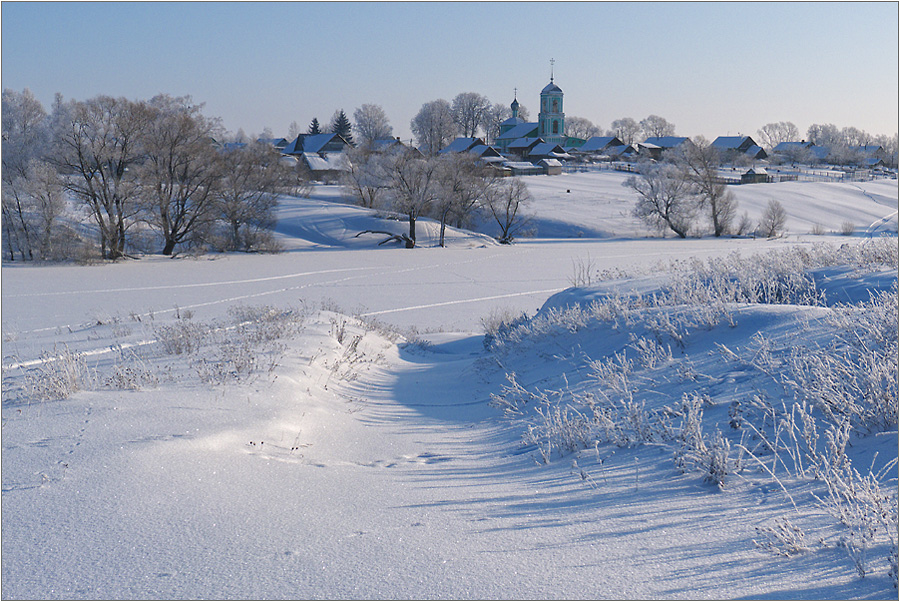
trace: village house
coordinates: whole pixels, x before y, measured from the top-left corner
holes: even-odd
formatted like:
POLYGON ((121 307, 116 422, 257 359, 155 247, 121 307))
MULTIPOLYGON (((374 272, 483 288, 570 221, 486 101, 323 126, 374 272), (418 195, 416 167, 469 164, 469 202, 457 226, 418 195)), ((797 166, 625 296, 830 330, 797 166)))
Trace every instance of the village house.
POLYGON ((756 144, 750 136, 720 136, 712 142, 711 146, 719 150, 724 160, 731 161, 741 156, 745 156, 755 160, 759 160, 766 159, 768 155, 760 146, 756 144))

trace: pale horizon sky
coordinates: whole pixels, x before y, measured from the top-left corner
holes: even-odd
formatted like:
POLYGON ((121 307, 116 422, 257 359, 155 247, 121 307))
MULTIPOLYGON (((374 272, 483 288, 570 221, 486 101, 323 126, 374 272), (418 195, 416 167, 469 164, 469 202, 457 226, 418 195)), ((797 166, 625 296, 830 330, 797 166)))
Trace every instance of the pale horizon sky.
POLYGON ((56 92, 79 101, 101 94, 146 100, 159 93, 186 95, 206 104, 205 114, 222 118, 227 129, 254 134, 269 126, 277 136, 285 136, 292 120, 304 130, 315 116, 323 125, 342 107, 349 116, 363 103, 382 105, 398 137, 411 138, 409 123, 424 103, 469 91, 481 93, 494 102, 509 104, 517 87, 519 100, 537 118, 539 92, 550 80, 550 58, 555 59, 555 81, 565 92, 565 114, 587 118, 605 130, 617 118, 659 115, 674 123, 679 136, 753 135, 769 122, 792 121, 803 134, 813 122, 856 127, 875 135, 898 132, 898 2, 660 2, 489 2, 485 3, 139 2, 2 2, 0 8, 3 89, 29 89, 49 108, 56 92))

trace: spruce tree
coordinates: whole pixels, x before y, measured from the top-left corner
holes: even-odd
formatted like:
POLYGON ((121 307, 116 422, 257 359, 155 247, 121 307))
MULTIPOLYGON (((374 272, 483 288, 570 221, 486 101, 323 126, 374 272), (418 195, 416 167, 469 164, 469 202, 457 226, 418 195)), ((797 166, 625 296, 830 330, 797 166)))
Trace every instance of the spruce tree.
POLYGON ((322 134, 319 123, 317 118, 313 118, 313 119, 309 126, 308 130, 308 134, 313 135, 322 134))
POLYGON ((351 133, 352 127, 350 121, 343 110, 343 108, 336 112, 332 120, 331 127, 331 132, 339 135, 350 144, 352 144, 352 137, 351 133))

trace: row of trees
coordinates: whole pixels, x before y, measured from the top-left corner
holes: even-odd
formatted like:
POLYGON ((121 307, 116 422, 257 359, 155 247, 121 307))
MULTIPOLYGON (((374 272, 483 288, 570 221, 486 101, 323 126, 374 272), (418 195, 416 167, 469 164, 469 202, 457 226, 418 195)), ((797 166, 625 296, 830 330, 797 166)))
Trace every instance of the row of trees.
POLYGON ((400 235, 384 232, 389 238, 403 242, 408 249, 416 246, 416 224, 420 217, 432 217, 440 222, 439 245, 444 246, 446 226, 466 227, 485 217, 496 222, 499 229, 498 240, 502 243, 511 243, 527 224, 529 218, 525 213, 532 197, 521 178, 499 178, 494 171, 470 153, 454 153, 426 156, 416 150, 397 145, 390 150, 375 151, 365 145, 347 151, 347 170, 343 182, 352 198, 361 206, 391 210, 404 216, 408 224, 408 233, 400 235))
POLYGON ((249 144, 226 151, 214 141, 224 135, 219 119, 207 117, 189 97, 157 96, 146 102, 100 95, 87 101, 63 101, 59 94, 49 113, 27 89, 21 93, 5 89, 2 96, 3 170, 2 202, 5 254, 9 259, 64 258, 73 252, 72 243, 92 229, 101 258, 114 259, 124 256, 141 237, 161 246, 162 253, 172 255, 177 246, 206 245, 224 250, 255 250, 266 246, 273 226, 277 192, 296 190, 301 183, 300 171, 282 161, 278 152, 268 145, 249 144), (84 217, 94 228, 85 228, 84 217), (69 205, 66 192, 75 204, 69 205))

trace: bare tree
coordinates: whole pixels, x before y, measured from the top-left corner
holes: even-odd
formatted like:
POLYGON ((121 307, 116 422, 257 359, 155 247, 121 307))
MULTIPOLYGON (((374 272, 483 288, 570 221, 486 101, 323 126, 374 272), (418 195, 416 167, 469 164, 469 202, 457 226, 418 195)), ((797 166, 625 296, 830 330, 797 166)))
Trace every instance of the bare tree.
POLYGON ((176 98, 166 95, 160 95, 150 100, 152 119, 143 135, 144 160, 138 170, 143 200, 150 206, 150 220, 162 233, 164 242, 163 255, 171 255, 177 245, 188 240, 206 226, 212 216, 213 204, 220 178, 221 163, 212 141, 222 129, 219 122, 202 115, 202 105, 195 105, 189 96, 176 98))
POLYGON ((475 137, 479 128, 484 125, 487 113, 491 107, 490 101, 483 95, 473 92, 465 92, 457 95, 452 101, 451 110, 453 118, 461 135, 465 137, 475 137))
POLYGON ((142 156, 140 137, 147 129, 152 116, 146 102, 133 102, 123 98, 98 96, 87 101, 72 103, 67 113, 68 118, 55 138, 60 148, 53 158, 58 166, 74 177, 67 178, 67 187, 74 196, 85 204, 99 231, 101 256, 106 259, 116 259, 124 256, 126 249, 126 233, 134 224, 139 208, 136 202, 137 187, 135 167, 142 156))
POLYGON ((638 192, 640 196, 632 214, 662 232, 668 228, 681 238, 686 238, 695 218, 697 208, 691 184, 679 168, 672 164, 666 163, 654 164, 646 163, 640 166, 640 176, 631 176, 622 184, 638 192))
POLYGON ((25 179, 24 189, 31 206, 30 213, 34 222, 33 230, 37 237, 38 252, 41 259, 57 258, 55 246, 62 241, 62 230, 58 227, 60 219, 66 212, 66 205, 65 192, 62 180, 54 167, 45 161, 33 159, 29 164, 25 179))
POLYGON ((289 168, 280 161, 279 153, 269 145, 251 143, 244 147, 225 152, 220 155, 222 177, 216 188, 215 201, 216 216, 225 226, 226 232, 223 241, 217 245, 224 250, 237 251, 271 250, 272 244, 270 232, 275 223, 274 211, 277 205, 277 192, 292 175, 289 168))
POLYGON ((737 211, 737 202, 733 194, 721 180, 719 174, 720 156, 718 150, 699 137, 691 144, 681 144, 674 156, 674 163, 683 170, 686 178, 693 186, 701 207, 706 209, 712 225, 714 235, 718 237, 728 233, 737 211))
POLYGON ((376 140, 388 139, 393 137, 393 129, 384 110, 380 105, 370 104, 364 104, 354 111, 354 124, 353 128, 356 133, 357 142, 362 146, 370 145, 376 140))
POLYGON ((675 126, 662 117, 655 115, 651 115, 640 121, 640 127, 643 137, 662 137, 675 135, 675 126))
POLYGON ((757 234, 768 238, 774 238, 783 233, 784 228, 786 221, 786 212, 780 202, 774 199, 770 199, 768 203, 765 211, 758 225, 757 234))
POLYGON ((358 205, 369 208, 374 208, 380 205, 390 188, 391 183, 390 174, 390 164, 393 160, 392 151, 378 152, 365 145, 354 148, 349 148, 344 151, 347 169, 342 173, 342 183, 351 196, 358 205))
POLYGON ((438 157, 438 181, 439 189, 431 213, 440 220, 440 247, 444 246, 446 225, 454 218, 460 223, 464 222, 477 205, 486 187, 485 165, 479 158, 470 153, 450 153, 438 157))
POLYGON ((29 163, 45 154, 48 140, 47 111, 26 87, 21 94, 6 88, 2 93, 2 205, 3 227, 10 260, 15 260, 15 250, 19 251, 21 259, 33 259, 34 243, 27 212, 24 185, 27 180, 29 163))
POLYGON ((437 174, 438 162, 435 158, 426 158, 414 151, 400 149, 392 153, 393 160, 389 164, 390 186, 390 203, 392 208, 399 213, 405 215, 408 221, 408 235, 403 238, 406 248, 414 248, 416 244, 416 223, 419 216, 427 215, 437 196, 439 183, 437 174))
POLYGON ((501 103, 494 103, 485 113, 484 120, 482 125, 485 137, 485 142, 490 145, 494 143, 500 132, 500 124, 512 117, 512 112, 509 106, 501 103))
POLYGON ((585 140, 592 137, 601 135, 601 129, 595 125, 588 119, 576 116, 566 117, 566 135, 585 140))
POLYGON ((524 231, 525 227, 530 223, 532 216, 528 214, 527 210, 533 199, 531 194, 521 177, 495 178, 483 193, 482 207, 493 217, 500 229, 500 233, 497 239, 501 244, 513 244, 516 235, 524 231))
POLYGON ((770 123, 765 125, 758 130, 759 143, 769 152, 782 142, 788 142, 797 141, 799 137, 799 131, 796 125, 788 121, 770 123))
POLYGON ((617 137, 626 145, 630 145, 634 144, 641 130, 640 124, 631 118, 628 117, 615 120, 611 123, 610 135, 617 137))
POLYGON ((453 140, 459 130, 454 120, 450 104, 445 100, 439 99, 425 104, 411 121, 410 126, 421 150, 428 155, 436 154, 453 140))

